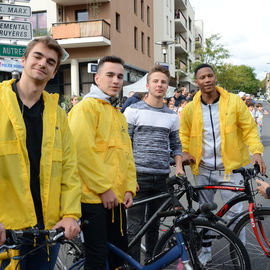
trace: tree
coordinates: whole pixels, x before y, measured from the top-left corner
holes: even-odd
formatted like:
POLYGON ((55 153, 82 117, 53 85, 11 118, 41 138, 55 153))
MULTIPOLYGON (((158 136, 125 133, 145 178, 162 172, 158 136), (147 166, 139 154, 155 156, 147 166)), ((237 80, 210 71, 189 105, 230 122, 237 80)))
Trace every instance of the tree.
POLYGON ((254 71, 254 68, 244 65, 237 66, 235 65, 227 64, 223 64, 223 65, 219 67, 216 74, 217 76, 218 84, 228 90, 236 90, 245 92, 250 94, 254 94, 256 95, 260 87, 260 82, 257 78, 256 80, 256 75, 254 71))
POLYGON ((195 69, 198 64, 205 63, 209 64, 214 68, 215 72, 218 68, 218 67, 222 65, 224 60, 229 58, 230 57, 229 50, 225 49, 224 45, 220 44, 219 41, 221 38, 220 34, 215 34, 210 36, 210 37, 205 39, 205 46, 202 47, 198 46, 195 50, 195 55, 197 55, 200 60, 195 62, 193 65, 193 69, 195 69))

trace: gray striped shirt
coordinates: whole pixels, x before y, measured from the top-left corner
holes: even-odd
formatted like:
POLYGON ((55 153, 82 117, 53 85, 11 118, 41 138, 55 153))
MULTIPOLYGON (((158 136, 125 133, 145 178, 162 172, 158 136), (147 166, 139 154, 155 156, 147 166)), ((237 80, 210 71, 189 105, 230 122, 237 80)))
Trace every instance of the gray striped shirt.
POLYGON ((126 117, 128 124, 128 131, 132 141, 134 158, 137 172, 141 173, 156 174, 166 174, 170 172, 169 159, 170 161, 170 148, 173 156, 182 155, 182 149, 179 137, 179 119, 177 114, 166 106, 159 108, 152 107, 143 101, 130 105, 125 111, 124 114, 126 117))

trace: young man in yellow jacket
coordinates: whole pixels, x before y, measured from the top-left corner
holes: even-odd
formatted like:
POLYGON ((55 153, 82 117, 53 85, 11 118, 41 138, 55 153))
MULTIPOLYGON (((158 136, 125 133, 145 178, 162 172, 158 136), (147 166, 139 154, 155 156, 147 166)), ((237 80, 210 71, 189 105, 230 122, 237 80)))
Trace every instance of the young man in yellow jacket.
MULTIPOLYGON (((187 160, 191 163, 192 172, 195 176, 196 181, 199 185, 228 183, 237 185, 241 184, 242 179, 241 175, 232 173, 232 170, 237 169, 250 163, 249 150, 253 156, 253 165, 256 161, 260 167, 261 173, 265 174, 265 165, 262 159, 263 145, 261 144, 256 125, 245 103, 236 95, 228 92, 222 88, 216 86, 216 77, 212 67, 207 64, 201 64, 195 70, 196 84, 200 87, 200 91, 196 94, 192 102, 188 103, 182 112, 182 116, 180 122, 180 138, 182 143, 183 155, 183 160, 187 160)), ((213 202, 215 193, 214 190, 200 191, 200 203, 209 202, 213 202)), ((200 256, 201 262, 205 265, 211 258, 211 248, 206 248, 200 256)), ((232 208, 229 214, 231 218, 242 211, 242 204, 239 204, 232 208)), ((225 202, 234 195, 229 191, 224 191, 220 194, 225 202)))
MULTIPOLYGON (((80 230, 77 220, 81 214, 80 208, 81 186, 77 170, 75 147, 72 142, 71 135, 65 113, 58 105, 58 94, 48 94, 44 89, 48 81, 53 78, 57 71, 63 54, 62 49, 56 41, 49 37, 32 40, 28 45, 22 58, 23 72, 20 80, 3 81, 0 85, 0 120, 1 124, 0 135, 0 194, 0 222, 8 229, 23 229, 36 226, 41 229, 64 228, 66 237, 70 239, 76 236, 80 230)), ((48 252, 41 249, 24 258, 20 264, 21 269, 53 269, 59 246, 51 247, 48 252)), ((26 245, 20 248, 21 255, 28 253, 32 246, 26 245)), ((6 236, 1 235, 1 239, 6 236)), ((45 242, 45 238, 41 242, 45 242)))
MULTIPOLYGON (((124 68, 124 62, 120 58, 112 56, 107 56, 100 60, 95 77, 96 85, 92 85, 89 94, 85 96, 84 100, 77 104, 69 113, 69 123, 76 144, 78 156, 78 168, 82 183, 82 229, 84 234, 85 244, 86 260, 85 269, 90 270, 105 269, 106 261, 108 252, 107 247, 107 240, 124 250, 127 250, 126 223, 126 219, 125 208, 129 208, 132 205, 136 190, 136 176, 135 167, 130 139, 128 133, 128 127, 124 116, 115 106, 116 97, 121 90, 123 84, 124 68)), ((109 254, 109 259, 110 269, 114 269, 122 263, 109 254)))

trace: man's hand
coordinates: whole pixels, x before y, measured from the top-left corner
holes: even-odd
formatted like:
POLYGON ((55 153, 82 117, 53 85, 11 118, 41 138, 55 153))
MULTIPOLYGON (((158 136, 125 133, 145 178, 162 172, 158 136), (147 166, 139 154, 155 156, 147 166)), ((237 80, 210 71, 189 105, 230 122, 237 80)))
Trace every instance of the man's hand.
POLYGON ((60 228, 64 228, 65 230, 65 238, 69 240, 73 239, 75 237, 79 234, 80 230, 80 227, 77 221, 73 218, 69 217, 65 217, 56 224, 53 228, 54 229, 60 228))
POLYGON ((261 154, 257 154, 259 153, 253 155, 253 165, 255 165, 255 163, 259 163, 258 164, 260 168, 260 173, 263 175, 265 175, 266 171, 266 167, 264 162, 261 156, 261 154))
POLYGON ((117 206, 118 206, 118 200, 114 192, 110 189, 108 189, 108 190, 101 194, 100 195, 101 199, 103 203, 104 208, 111 209, 117 206))
POLYGON ((265 182, 258 179, 256 179, 256 183, 260 185, 255 189, 266 199, 268 199, 268 197, 266 191, 266 190, 269 186, 269 184, 265 182))
POLYGON ((187 152, 183 152, 183 165, 188 165, 197 163, 196 162, 196 161, 195 157, 194 157, 187 152))
POLYGON ((125 194, 123 203, 126 209, 131 207, 133 203, 133 197, 132 192, 127 191, 125 194))
POLYGON ((6 240, 6 233, 4 225, 1 223, 0 224, 0 245, 3 245, 6 240))

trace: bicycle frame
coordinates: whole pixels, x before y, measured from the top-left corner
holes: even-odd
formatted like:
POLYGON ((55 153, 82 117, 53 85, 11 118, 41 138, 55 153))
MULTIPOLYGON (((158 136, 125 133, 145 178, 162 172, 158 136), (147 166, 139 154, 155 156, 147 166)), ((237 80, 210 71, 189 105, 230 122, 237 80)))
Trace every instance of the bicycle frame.
MULTIPOLYGON (((179 231, 175 234, 177 242, 177 245, 175 246, 171 249, 163 256, 157 260, 152 263, 148 264, 144 266, 139 263, 126 253, 113 245, 114 244, 108 243, 109 250, 110 250, 118 256, 125 260, 126 261, 137 270, 157 270, 175 260, 180 257, 179 256, 179 252, 183 264, 187 263, 188 261, 188 256, 182 235, 179 231)), ((106 270, 109 270, 108 264, 106 270)))
MULTIPOLYGON (((194 187, 193 186, 194 190, 212 190, 229 190, 235 192, 245 192, 244 194, 240 194, 232 198, 226 203, 222 206, 222 207, 216 214, 216 216, 221 217, 223 217, 228 211, 231 208, 235 205, 240 202, 247 201, 249 202, 249 209, 237 215, 227 223, 227 227, 229 227, 240 217, 247 213, 249 213, 250 219, 254 233, 255 236, 259 244, 267 257, 270 257, 270 251, 268 251, 262 242, 259 235, 257 226, 254 218, 254 214, 253 214, 256 209, 260 209, 255 207, 254 200, 252 197, 250 187, 249 185, 246 181, 244 187, 242 186, 217 185, 198 186, 194 187)), ((265 236, 262 224, 259 221, 259 230, 264 240, 268 247, 269 248, 270 248, 270 244, 265 236)))

